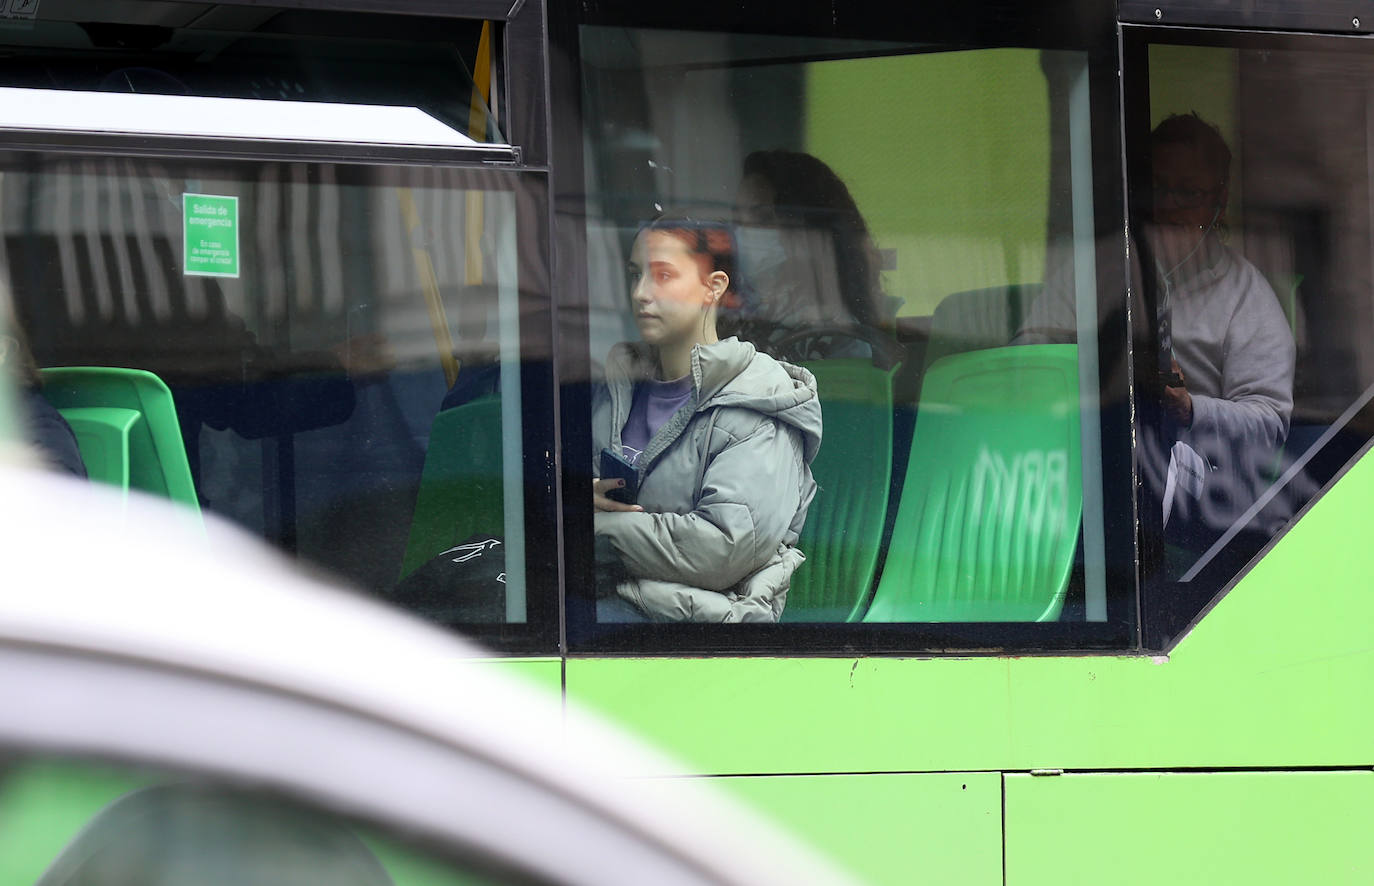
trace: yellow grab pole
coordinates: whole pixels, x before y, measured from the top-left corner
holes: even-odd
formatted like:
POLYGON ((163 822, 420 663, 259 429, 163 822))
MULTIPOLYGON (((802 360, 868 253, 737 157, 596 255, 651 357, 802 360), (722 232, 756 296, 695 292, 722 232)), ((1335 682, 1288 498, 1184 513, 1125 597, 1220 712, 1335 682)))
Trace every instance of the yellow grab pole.
POLYGON ((452 386, 456 380, 459 368, 437 278, 431 257, 421 238, 419 215, 411 188, 399 188, 398 195, 401 212, 407 234, 410 240, 412 255, 425 299, 440 359, 448 387, 452 386))
MULTIPOLYGON (((402 216, 411 245, 412 254, 425 298, 437 348, 448 386, 452 386, 457 378, 459 367, 433 262, 420 230, 420 219, 412 190, 400 187, 398 194, 402 216)), ((470 103, 469 136, 483 142, 486 137, 491 78, 491 22, 483 22, 473 73, 473 91, 470 103)), ((484 279, 481 240, 484 228, 484 193, 477 190, 466 192, 465 257, 465 283, 470 286, 481 285, 484 279)))
MULTIPOLYGON (((487 137, 488 110, 491 91, 491 22, 483 22, 473 72, 473 89, 470 102, 469 127, 469 136, 480 143, 487 137)), ((484 229, 484 194, 479 190, 471 190, 466 193, 465 284, 472 286, 481 285, 484 280, 481 240, 484 229)))

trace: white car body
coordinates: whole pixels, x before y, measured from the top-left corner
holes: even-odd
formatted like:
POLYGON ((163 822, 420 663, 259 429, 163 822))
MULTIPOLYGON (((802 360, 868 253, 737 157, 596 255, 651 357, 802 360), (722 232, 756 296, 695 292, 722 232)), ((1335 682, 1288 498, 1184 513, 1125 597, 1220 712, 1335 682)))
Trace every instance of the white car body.
POLYGON ((32 469, 0 469, 0 532, 5 552, 0 583, 0 751, 131 761, 255 785, 472 853, 542 882, 601 884, 839 884, 853 881, 762 819, 693 779, 672 777, 675 765, 592 717, 565 708, 561 698, 498 673, 480 650, 439 630, 302 574, 260 544, 213 518, 204 526, 163 502, 135 496, 126 504, 104 490, 32 469))

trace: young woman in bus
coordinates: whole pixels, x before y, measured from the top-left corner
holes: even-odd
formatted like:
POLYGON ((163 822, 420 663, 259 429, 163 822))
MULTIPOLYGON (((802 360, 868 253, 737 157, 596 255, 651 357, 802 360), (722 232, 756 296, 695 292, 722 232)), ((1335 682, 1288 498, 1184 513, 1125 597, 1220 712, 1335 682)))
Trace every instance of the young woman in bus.
POLYGON ((683 216, 664 216, 645 226, 635 240, 630 265, 632 310, 642 341, 615 345, 607 359, 606 384, 593 412, 595 528, 602 586, 598 590, 599 621, 775 622, 782 612, 791 575, 804 558, 795 545, 816 487, 809 467, 821 443, 822 417, 813 376, 804 369, 777 361, 735 337, 718 338, 717 319, 723 305, 737 298, 734 238, 728 227, 683 216), (618 462, 623 476, 609 476, 618 462))

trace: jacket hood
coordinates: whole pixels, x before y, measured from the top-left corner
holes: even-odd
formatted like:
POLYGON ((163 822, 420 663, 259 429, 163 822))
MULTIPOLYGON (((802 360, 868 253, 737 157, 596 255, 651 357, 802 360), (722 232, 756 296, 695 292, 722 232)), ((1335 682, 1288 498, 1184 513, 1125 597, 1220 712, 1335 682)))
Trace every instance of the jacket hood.
MULTIPOLYGON (((814 376, 805 368, 777 360, 756 350, 752 344, 730 337, 709 345, 697 345, 692 351, 692 374, 698 412, 719 406, 750 409, 798 429, 802 434, 804 459, 810 465, 818 451, 822 436, 822 413, 814 376)), ((631 381, 652 377, 657 364, 652 349, 643 343, 635 342, 616 346, 608 360, 608 381, 631 381)))

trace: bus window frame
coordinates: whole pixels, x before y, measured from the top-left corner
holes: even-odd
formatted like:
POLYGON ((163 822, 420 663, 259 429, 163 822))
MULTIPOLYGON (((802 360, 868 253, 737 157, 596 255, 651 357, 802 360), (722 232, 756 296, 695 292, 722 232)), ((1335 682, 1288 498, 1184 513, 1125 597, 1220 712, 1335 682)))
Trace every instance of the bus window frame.
MULTIPOLYGON (((1208 47, 1242 50, 1286 50, 1368 54, 1368 36, 1357 33, 1278 33, 1243 27, 1199 27, 1192 25, 1138 25, 1122 21, 1123 124, 1128 175, 1132 181, 1150 181, 1147 150, 1130 151, 1130 146, 1148 144, 1151 120, 1149 50, 1152 45, 1208 47)), ((1214 561, 1189 582, 1166 582, 1158 572, 1164 549, 1142 529, 1141 550, 1141 619, 1144 647, 1167 653, 1200 622, 1259 564, 1262 559, 1374 444, 1372 437, 1295 512, 1287 525, 1273 534, 1240 568, 1230 572, 1226 561, 1214 561)), ((1149 334, 1134 344, 1138 357, 1135 372, 1154 371, 1153 323, 1142 324, 1149 334)), ((1354 413, 1347 424, 1374 422, 1374 406, 1368 405, 1354 413)), ((1143 385, 1135 391, 1137 416, 1145 414, 1143 385)), ((1154 433, 1142 420, 1138 434, 1154 433)), ((1226 21, 1249 20, 1244 16, 1229 16, 1226 21)), ((1319 12, 1331 4, 1317 3, 1319 12)))
MULTIPOLYGON (((233 168, 249 166, 257 161, 313 164, 326 162, 354 168, 384 166, 412 171, 439 167, 477 170, 495 186, 484 190, 513 192, 516 196, 516 259, 522 273, 517 281, 520 330, 523 463, 520 468, 524 500, 524 532, 527 539, 554 538, 560 527, 554 496, 556 463, 548 454, 555 451, 554 391, 549 355, 553 350, 553 294, 549 291, 548 178, 546 171, 468 162, 435 163, 432 159, 418 160, 404 152, 385 152, 385 161, 367 145, 337 144, 338 155, 320 161, 314 144, 277 143, 272 151, 256 156, 217 153, 199 140, 170 137, 140 151, 124 152, 128 140, 95 133, 74 133, 70 138, 49 138, 40 153, 142 159, 153 158, 194 163, 218 163, 233 168), (527 318, 543 318, 532 324, 527 318)), ((525 544, 526 614, 525 622, 461 625, 456 628, 504 655, 553 655, 560 650, 558 563, 553 546, 525 544)), ((32 145, 11 144, 7 133, 0 133, 0 151, 17 158, 36 153, 32 145)))
MULTIPOLYGON (((341 14, 354 13, 447 19, 487 20, 499 26, 494 63, 499 79, 496 111, 508 143, 520 149, 515 165, 547 169, 549 162, 549 107, 548 54, 546 45, 545 0, 335 0, 215 0, 214 4, 201 0, 163 0, 181 6, 275 7, 281 10, 341 14)), ((413 152, 415 162, 425 162, 422 152, 413 152)), ((328 152, 320 156, 337 160, 339 155, 328 152)))
MULTIPOLYGON (((1033 44, 1038 48, 1070 48, 1086 53, 1090 74, 1092 135, 1094 225, 1098 237, 1122 237, 1125 187, 1119 120, 1121 115, 1117 23, 1110 9, 1091 11, 1065 5, 1053 35, 1045 33, 1044 20, 1057 20, 1044 9, 1008 4, 994 24, 938 3, 935 10, 920 9, 919 21, 895 22, 882 5, 801 3, 783 27, 754 17, 736 28, 731 4, 707 0, 684 17, 683 7, 662 8, 606 2, 582 5, 583 14, 556 4, 550 11, 551 102, 553 110, 555 236, 559 246, 559 310, 573 309, 560 325, 558 363, 561 396, 560 421, 564 464, 591 465, 590 401, 585 382, 591 372, 584 206, 579 26, 585 25, 743 31, 930 42, 930 34, 960 34, 949 48, 966 49, 1033 44)), ((1103 488, 1105 502, 1130 502, 1129 508, 1103 508, 1107 587, 1117 589, 1106 623, 735 624, 725 627, 697 624, 598 625, 595 619, 592 511, 583 472, 563 472, 567 647, 576 655, 727 654, 731 655, 978 654, 1089 652, 1140 653, 1135 481, 1126 372, 1112 369, 1132 361, 1126 281, 1120 269, 1098 268, 1098 286, 1121 316, 1101 319, 1098 338, 1103 488), (1124 408, 1101 408, 1109 399, 1124 408)))
MULTIPOLYGON (((342 15, 353 13, 491 21, 496 30, 493 64, 497 81, 496 112, 510 149, 446 148, 290 141, 267 142, 232 139, 13 130, 0 132, 0 150, 236 163, 269 162, 331 163, 346 166, 450 167, 482 170, 523 198, 516 201, 516 261, 520 264, 519 293, 523 453, 524 531, 527 539, 559 539, 562 528, 557 499, 558 444, 553 356, 556 345, 549 170, 549 91, 544 0, 374 0, 217 0, 216 5, 252 7, 342 15), (542 317, 536 328, 530 328, 526 318, 542 317), (523 360, 525 354, 547 355, 535 361, 523 360)), ((526 622, 461 626, 457 629, 503 655, 557 655, 563 651, 560 546, 526 543, 526 622)), ((200 0, 175 0, 179 5, 209 6, 200 0)))
POLYGON ((246 139, 174 135, 158 135, 7 128, 0 124, 0 142, 16 151, 109 153, 124 157, 298 162, 384 165, 416 165, 470 168, 521 168, 519 147, 454 147, 307 141, 289 139, 257 141, 246 139))
POLYGON ((1306 0, 1300 3, 1229 3, 1222 0, 1182 0, 1178 2, 1158 2, 1154 0, 1119 0, 1119 19, 1123 26, 1137 25, 1158 26, 1200 26, 1215 29, 1226 29, 1298 32, 1323 32, 1339 35, 1366 35, 1374 30, 1374 20, 1359 20, 1356 7, 1338 0, 1306 0))

